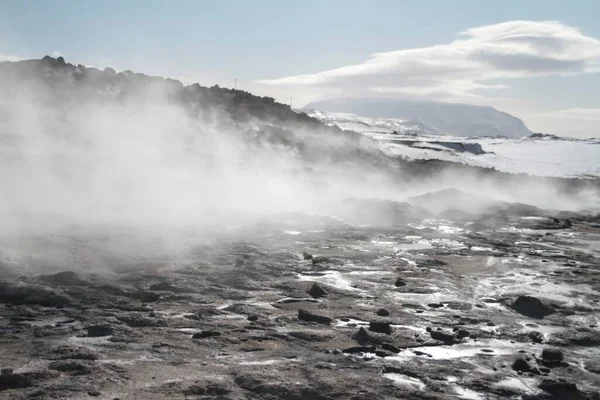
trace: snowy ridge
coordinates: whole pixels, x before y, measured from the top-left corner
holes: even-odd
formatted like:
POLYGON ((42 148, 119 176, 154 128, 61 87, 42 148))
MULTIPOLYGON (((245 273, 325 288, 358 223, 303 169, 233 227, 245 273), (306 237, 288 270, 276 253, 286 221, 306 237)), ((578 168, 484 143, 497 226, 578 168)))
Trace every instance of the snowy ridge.
POLYGON ((407 159, 436 159, 483 167, 492 167, 504 172, 519 173, 541 176, 568 177, 600 177, 600 139, 596 138, 583 140, 569 139, 547 136, 538 136, 519 138, 462 137, 435 134, 422 128, 412 119, 377 119, 345 113, 332 113, 310 110, 308 114, 329 125, 336 125, 343 129, 353 130, 379 141, 385 153, 392 156, 400 156, 407 159), (480 145, 482 152, 474 151, 480 145))
POLYGON ((314 102, 306 106, 307 109, 316 109, 328 113, 350 113, 380 121, 384 124, 391 125, 408 121, 405 126, 417 125, 421 131, 438 134, 465 137, 477 136, 494 137, 524 137, 532 134, 522 121, 518 118, 490 107, 465 104, 391 99, 357 99, 337 99, 314 102))

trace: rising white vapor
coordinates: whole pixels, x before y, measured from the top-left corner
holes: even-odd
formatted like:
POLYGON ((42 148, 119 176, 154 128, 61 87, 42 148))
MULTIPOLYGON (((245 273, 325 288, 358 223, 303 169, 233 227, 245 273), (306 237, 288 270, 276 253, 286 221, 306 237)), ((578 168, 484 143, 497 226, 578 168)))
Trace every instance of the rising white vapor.
POLYGON ((600 40, 585 35, 577 28, 553 21, 536 22, 530 21, 511 21, 503 23, 472 28, 459 33, 460 38, 449 43, 424 48, 408 49, 373 54, 369 59, 362 63, 316 73, 258 81, 262 84, 287 87, 311 87, 321 90, 334 90, 338 93, 357 95, 372 94, 410 94, 451 98, 476 96, 475 91, 483 89, 499 89, 507 86, 488 82, 500 79, 558 75, 573 75, 600 72, 600 40))

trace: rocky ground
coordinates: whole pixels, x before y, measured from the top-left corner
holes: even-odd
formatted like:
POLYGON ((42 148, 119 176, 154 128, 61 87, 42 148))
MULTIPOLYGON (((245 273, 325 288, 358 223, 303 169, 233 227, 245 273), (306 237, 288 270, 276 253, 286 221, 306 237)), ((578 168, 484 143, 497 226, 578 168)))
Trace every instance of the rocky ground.
POLYGON ((557 219, 505 210, 501 215, 476 217, 460 212, 414 219, 388 226, 357 225, 333 218, 291 214, 267 221, 219 230, 210 235, 185 232, 170 241, 133 238, 126 232, 106 234, 100 231, 3 240, 1 249, 0 312, 0 399, 58 398, 141 399, 187 398, 197 399, 600 399, 600 224, 592 217, 557 219))

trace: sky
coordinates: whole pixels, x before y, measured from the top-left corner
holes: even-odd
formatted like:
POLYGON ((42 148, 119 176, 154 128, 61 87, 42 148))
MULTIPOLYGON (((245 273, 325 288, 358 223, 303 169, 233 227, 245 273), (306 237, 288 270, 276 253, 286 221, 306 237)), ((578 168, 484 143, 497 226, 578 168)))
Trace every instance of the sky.
POLYGON ((78 0, 39 1, 0 0, 0 61, 62 55, 70 63, 132 71, 180 79, 185 84, 195 83, 233 87, 236 79, 238 88, 276 99, 300 107, 314 100, 337 97, 378 97, 411 98, 488 105, 522 118, 531 131, 578 137, 600 137, 600 23, 600 0, 559 1, 551 0, 506 1, 438 0, 407 1, 395 0, 306 0, 299 2, 279 0, 199 0, 195 1, 131 0, 112 1, 78 0))

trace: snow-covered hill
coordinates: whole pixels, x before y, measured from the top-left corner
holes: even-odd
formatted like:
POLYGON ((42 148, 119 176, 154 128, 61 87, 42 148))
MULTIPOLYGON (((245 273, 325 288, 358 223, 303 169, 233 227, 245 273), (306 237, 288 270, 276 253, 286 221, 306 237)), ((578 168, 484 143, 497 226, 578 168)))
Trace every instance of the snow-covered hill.
POLYGON ((388 99, 375 99, 353 98, 328 100, 310 103, 305 108, 309 110, 313 109, 329 113, 347 113, 359 115, 367 118, 398 123, 408 129, 416 128, 427 133, 467 137, 475 136, 498 137, 524 137, 532 134, 521 120, 513 116, 490 107, 450 103, 388 99))
POLYGON ((379 141, 384 152, 389 155, 402 157, 406 159, 436 159, 483 167, 492 167, 504 172, 519 173, 541 176, 568 177, 600 177, 600 139, 572 140, 537 134, 521 138, 463 137, 434 134, 425 130, 416 121, 408 119, 376 119, 345 113, 327 113, 313 110, 308 113, 326 124, 338 126, 343 129, 356 131, 379 141))

